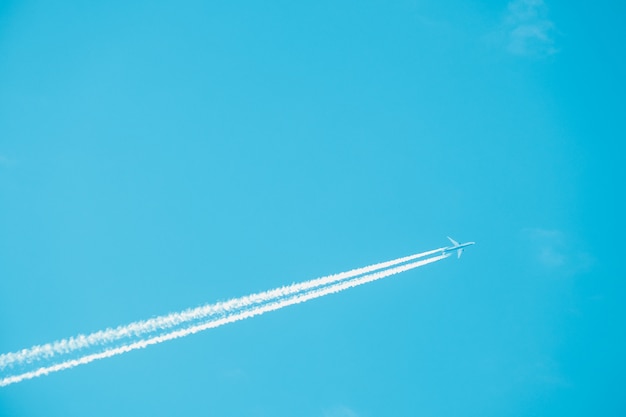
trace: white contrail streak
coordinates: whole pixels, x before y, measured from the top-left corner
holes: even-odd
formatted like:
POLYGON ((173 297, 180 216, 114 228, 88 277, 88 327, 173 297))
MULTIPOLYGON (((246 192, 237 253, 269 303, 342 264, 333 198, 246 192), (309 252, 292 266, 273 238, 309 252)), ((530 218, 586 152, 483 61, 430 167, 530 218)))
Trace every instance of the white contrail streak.
POLYGON ((214 315, 223 314, 234 311, 253 305, 257 305, 278 298, 284 297, 310 289, 326 285, 371 272, 407 262, 441 252, 442 248, 391 260, 312 280, 246 296, 182 311, 158 317, 92 333, 88 335, 81 335, 18 351, 0 355, 0 370, 7 367, 51 358, 59 354, 67 354, 78 350, 109 343, 122 339, 132 337, 139 337, 145 334, 160 330, 165 330, 180 325, 189 321, 199 320, 214 315))
POLYGON ((254 306, 248 309, 234 313, 225 317, 217 318, 207 322, 139 341, 123 346, 106 350, 102 352, 83 356, 77 359, 69 360, 60 363, 17 375, 6 377, 0 380, 0 387, 8 385, 54 372, 71 368, 97 360, 122 354, 134 350, 144 348, 148 346, 183 337, 211 328, 253 317, 291 305, 302 303, 309 300, 348 289, 422 266, 446 258, 448 254, 438 256, 414 262, 377 272, 372 273, 329 285, 287 298, 283 298, 260 305, 254 306))

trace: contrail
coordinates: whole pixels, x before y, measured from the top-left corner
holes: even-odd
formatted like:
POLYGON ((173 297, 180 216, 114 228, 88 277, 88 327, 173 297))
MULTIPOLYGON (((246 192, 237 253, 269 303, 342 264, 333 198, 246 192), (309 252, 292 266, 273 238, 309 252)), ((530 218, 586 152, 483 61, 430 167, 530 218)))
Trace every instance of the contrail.
POLYGON ((347 280, 311 290, 302 294, 297 294, 289 298, 282 298, 275 301, 270 301, 260 305, 253 306, 245 310, 234 313, 225 317, 216 318, 207 322, 146 339, 98 353, 87 355, 77 359, 69 360, 60 363, 17 375, 6 377, 0 380, 0 387, 8 385, 54 372, 71 368, 97 360, 122 354, 134 350, 144 348, 148 346, 183 337, 211 328, 253 317, 291 305, 302 303, 312 299, 335 293, 406 271, 447 258, 448 254, 438 256, 414 262, 347 280))
POLYGON ((59 354, 67 354, 82 349, 114 342, 125 338, 140 337, 145 334, 168 329, 191 321, 200 320, 211 316, 224 314, 254 305, 258 305, 274 299, 284 297, 310 289, 326 285, 378 270, 387 268, 441 252, 443 248, 440 248, 387 261, 323 277, 246 296, 182 311, 158 317, 92 333, 88 335, 81 335, 13 352, 0 355, 0 371, 7 367, 46 359, 50 359, 59 354))

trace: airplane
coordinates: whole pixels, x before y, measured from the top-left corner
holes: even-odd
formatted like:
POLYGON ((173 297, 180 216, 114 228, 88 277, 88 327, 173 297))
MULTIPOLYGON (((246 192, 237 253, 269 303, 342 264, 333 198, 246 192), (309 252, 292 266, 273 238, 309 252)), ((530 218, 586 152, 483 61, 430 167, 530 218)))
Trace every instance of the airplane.
POLYGON ((447 238, 452 242, 453 246, 443 248, 442 253, 444 255, 448 253, 452 252, 456 250, 457 252, 458 258, 460 258, 464 248, 475 244, 475 242, 468 242, 461 244, 449 237, 447 238))

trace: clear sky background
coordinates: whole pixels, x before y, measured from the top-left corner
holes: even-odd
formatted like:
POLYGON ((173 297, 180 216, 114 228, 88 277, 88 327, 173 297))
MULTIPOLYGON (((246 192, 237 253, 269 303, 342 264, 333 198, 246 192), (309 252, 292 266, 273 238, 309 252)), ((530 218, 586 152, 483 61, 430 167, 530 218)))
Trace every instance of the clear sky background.
POLYGON ((626 326, 624 248, 624 147, 626 116, 624 3, 619 1, 573 2, 559 0, 469 1, 321 1, 309 2, 66 2, 0 1, 0 353, 444 246, 446 236, 478 242, 459 261, 452 258, 359 288, 157 346, 0 389, 0 416, 289 416, 322 417, 425 416, 626 415, 626 326))

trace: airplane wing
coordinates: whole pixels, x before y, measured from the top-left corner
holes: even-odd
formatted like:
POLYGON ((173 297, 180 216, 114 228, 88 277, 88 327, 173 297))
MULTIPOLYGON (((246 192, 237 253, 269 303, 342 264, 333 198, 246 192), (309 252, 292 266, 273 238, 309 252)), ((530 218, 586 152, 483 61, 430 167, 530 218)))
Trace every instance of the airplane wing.
POLYGON ((461 249, 458 249, 457 252, 457 258, 460 258, 463 251, 462 247, 461 249))
POLYGON ((448 236, 448 238, 455 247, 460 245, 459 244, 459 243, 453 239, 448 236))

